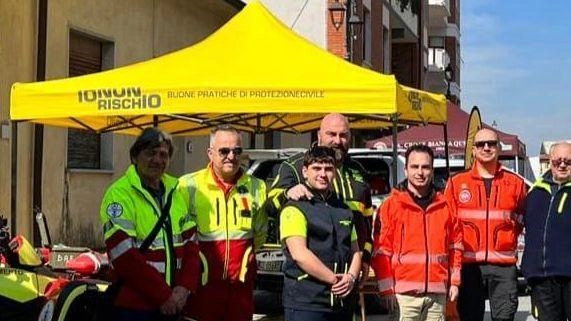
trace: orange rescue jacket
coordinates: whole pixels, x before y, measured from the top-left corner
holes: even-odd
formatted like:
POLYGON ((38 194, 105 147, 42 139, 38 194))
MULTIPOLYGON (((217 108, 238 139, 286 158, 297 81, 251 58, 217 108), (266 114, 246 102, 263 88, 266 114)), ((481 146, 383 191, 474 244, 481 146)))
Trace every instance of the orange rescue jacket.
POLYGON ((517 260, 516 252, 517 238, 523 229, 522 225, 526 194, 525 183, 521 178, 501 167, 496 172, 491 184, 490 197, 486 196, 484 181, 479 175, 475 166, 470 170, 455 174, 448 182, 445 193, 447 198, 453 207, 463 226, 464 244, 464 263, 483 262, 497 264, 515 264, 517 260))
POLYGON ((378 281, 381 294, 402 293, 446 293, 450 284, 459 286, 462 257, 462 232, 461 227, 442 194, 435 192, 432 203, 427 207, 426 211, 416 204, 404 186, 400 186, 392 190, 390 197, 385 200, 377 213, 376 222, 380 222, 380 234, 376 223, 374 237, 374 253, 372 261, 372 266, 378 281))

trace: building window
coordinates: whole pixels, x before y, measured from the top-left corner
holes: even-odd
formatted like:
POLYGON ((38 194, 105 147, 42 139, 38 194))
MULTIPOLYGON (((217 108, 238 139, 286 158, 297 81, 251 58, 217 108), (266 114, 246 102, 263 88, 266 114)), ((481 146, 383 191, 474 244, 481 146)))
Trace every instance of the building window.
POLYGON ((429 37, 428 39, 429 43, 429 47, 434 48, 445 48, 445 38, 443 37, 429 37))
MULTIPOLYGON (((112 134, 97 134, 81 129, 68 129, 67 160, 67 164, 68 168, 84 169, 112 169, 112 156, 110 152, 112 148, 112 134)), ((95 38, 71 29, 69 39, 69 66, 68 73, 70 77, 84 75, 99 72, 112 66, 109 62, 113 56, 113 43, 95 38)))

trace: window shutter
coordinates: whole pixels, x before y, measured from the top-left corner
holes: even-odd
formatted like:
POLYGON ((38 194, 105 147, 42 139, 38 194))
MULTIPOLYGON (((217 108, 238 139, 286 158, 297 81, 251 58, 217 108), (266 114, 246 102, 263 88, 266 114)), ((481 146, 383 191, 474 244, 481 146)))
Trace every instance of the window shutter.
MULTIPOLYGON (((70 77, 94 73, 98 72, 102 70, 102 42, 95 40, 74 31, 70 32, 69 49, 69 75, 70 77)), ((68 168, 100 169, 101 141, 101 135, 97 134, 81 129, 68 129, 68 168)))

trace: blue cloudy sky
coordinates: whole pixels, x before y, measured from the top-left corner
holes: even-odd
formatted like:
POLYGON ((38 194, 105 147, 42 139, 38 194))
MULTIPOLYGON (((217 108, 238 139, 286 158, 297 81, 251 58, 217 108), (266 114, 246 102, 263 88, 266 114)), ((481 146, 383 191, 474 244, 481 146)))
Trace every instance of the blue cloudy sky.
POLYGON ((571 4, 569 0, 536 1, 527 0, 513 1, 491 0, 462 0, 461 5, 461 55, 463 59, 461 81, 463 109, 470 110, 473 105, 479 106, 484 121, 490 124, 495 120, 500 130, 519 135, 527 146, 528 156, 538 155, 541 142, 547 140, 571 139, 571 22, 570 18, 571 4))

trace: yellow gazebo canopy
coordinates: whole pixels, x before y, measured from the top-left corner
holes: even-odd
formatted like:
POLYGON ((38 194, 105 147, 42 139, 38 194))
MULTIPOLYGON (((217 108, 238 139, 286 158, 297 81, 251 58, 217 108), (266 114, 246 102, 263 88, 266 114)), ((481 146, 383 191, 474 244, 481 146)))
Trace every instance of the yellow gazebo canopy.
POLYGON ((374 128, 386 125, 391 116, 397 115, 400 122, 421 123, 444 123, 446 119, 446 104, 444 96, 425 92, 399 85, 393 75, 384 75, 349 63, 297 35, 273 16, 261 3, 256 1, 249 4, 223 27, 198 44, 154 59, 107 71, 78 77, 32 83, 16 83, 12 86, 10 111, 12 120, 21 121, 25 120, 49 125, 88 129, 97 132, 114 131, 135 134, 145 127, 155 125, 174 134, 204 134, 209 127, 227 122, 245 130, 261 132, 268 130, 303 132, 315 129, 324 113, 336 112, 349 116, 353 128, 374 128))

